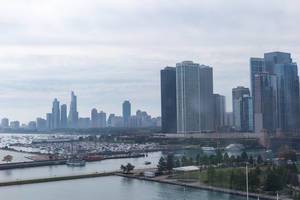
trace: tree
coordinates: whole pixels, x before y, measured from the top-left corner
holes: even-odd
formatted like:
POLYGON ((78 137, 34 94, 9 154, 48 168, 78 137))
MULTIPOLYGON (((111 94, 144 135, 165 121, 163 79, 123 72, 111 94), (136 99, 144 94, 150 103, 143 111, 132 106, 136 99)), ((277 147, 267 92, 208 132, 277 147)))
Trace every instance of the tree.
POLYGON ((123 165, 122 164, 120 168, 123 172, 124 173, 129 173, 136 167, 130 163, 129 163, 125 166, 123 165))
POLYGON ((251 170, 249 173, 249 187, 251 191, 256 191, 257 189, 258 187, 259 189, 260 184, 260 180, 259 175, 257 170, 256 172, 256 168, 255 170, 251 170))
POLYGON ((215 176, 216 176, 216 172, 214 168, 215 167, 210 166, 207 171, 207 180, 209 184, 214 184, 215 176))
POLYGON ((182 156, 181 162, 183 166, 187 166, 188 164, 188 160, 186 156, 182 156))
POLYGON ((130 173, 133 169, 134 171, 135 166, 130 163, 129 162, 126 166, 126 173, 130 173))
POLYGON ((258 155, 257 160, 257 161, 258 164, 262 164, 263 162, 262 156, 260 155, 258 155))
POLYGON ((13 156, 9 155, 8 155, 4 156, 4 157, 2 161, 7 162, 7 163, 12 161, 13 160, 13 156))
POLYGON ((249 161, 248 159, 249 164, 253 165, 254 164, 254 160, 252 156, 250 156, 249 161))
POLYGON ((160 173, 161 173, 166 170, 167 164, 165 158, 162 156, 159 161, 157 166, 159 174, 160 173))
POLYGON ((173 169, 174 165, 174 156, 170 154, 167 156, 166 167, 166 168, 169 172, 170 171, 173 169))
POLYGON ((223 160, 223 156, 221 150, 217 150, 216 156, 216 160, 217 164, 221 163, 223 160))
POLYGON ((246 152, 244 150, 241 155, 241 161, 244 162, 248 162, 248 156, 246 152))
POLYGON ((226 151, 223 157, 224 162, 227 163, 229 162, 229 156, 227 152, 226 151))

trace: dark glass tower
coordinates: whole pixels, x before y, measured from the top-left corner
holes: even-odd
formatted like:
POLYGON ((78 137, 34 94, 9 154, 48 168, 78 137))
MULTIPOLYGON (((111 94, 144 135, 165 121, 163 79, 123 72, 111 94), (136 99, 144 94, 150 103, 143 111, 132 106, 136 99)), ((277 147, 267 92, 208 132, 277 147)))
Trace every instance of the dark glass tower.
POLYGON ((67 106, 68 105, 65 104, 61 105, 61 128, 67 128, 67 106))
POLYGON ((167 67, 163 69, 162 69, 160 73, 161 77, 161 108, 162 128, 162 132, 167 133, 176 133, 177 129, 177 125, 176 120, 177 122, 176 99, 176 68, 172 67, 167 67))
POLYGON ((123 122, 124 127, 129 127, 130 123, 128 122, 130 122, 131 112, 131 105, 129 101, 127 100, 125 101, 124 101, 122 105, 122 110, 123 118, 124 124, 123 122))

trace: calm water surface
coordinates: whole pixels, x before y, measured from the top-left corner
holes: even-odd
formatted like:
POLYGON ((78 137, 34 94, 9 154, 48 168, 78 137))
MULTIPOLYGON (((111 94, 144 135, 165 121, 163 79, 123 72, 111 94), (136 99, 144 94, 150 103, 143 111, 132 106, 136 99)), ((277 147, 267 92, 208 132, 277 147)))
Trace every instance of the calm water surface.
POLYGON ((109 200, 185 200, 244 200, 247 198, 208 191, 186 188, 185 193, 183 187, 179 186, 158 183, 125 178, 113 176, 105 177, 85 179, 66 181, 44 183, 18 186, 0 187, 1 199, 18 200, 22 199, 23 200, 94 200, 98 199, 109 200))
POLYGON ((0 170, 0 182, 4 182, 8 181, 29 179, 50 177, 61 176, 76 175, 89 173, 100 172, 107 172, 119 170, 121 165, 124 164, 130 163, 134 165, 136 169, 147 168, 151 168, 156 167, 158 161, 161 156, 161 152, 157 152, 153 153, 149 153, 147 157, 135 158, 117 159, 105 160, 97 162, 87 162, 85 167, 70 167, 66 165, 48 166, 42 167, 38 167, 19 169, 4 170, 0 170), (145 161, 149 161, 152 163, 149 165, 144 165, 145 161))

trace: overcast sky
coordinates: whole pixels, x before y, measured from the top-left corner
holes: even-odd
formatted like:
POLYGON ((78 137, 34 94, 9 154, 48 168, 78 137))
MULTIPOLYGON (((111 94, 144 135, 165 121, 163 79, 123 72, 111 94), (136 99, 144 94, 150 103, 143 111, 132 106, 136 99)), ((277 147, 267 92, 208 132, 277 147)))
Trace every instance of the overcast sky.
POLYGON ((57 97, 60 101, 69 105, 70 91, 74 90, 78 97, 78 108, 81 116, 89 116, 90 109, 94 107, 100 110, 120 114, 122 100, 129 99, 132 103, 133 112, 138 108, 147 111, 154 116, 160 115, 160 69, 167 65, 175 66, 176 62, 188 60, 212 66, 214 71, 214 92, 226 95, 227 107, 231 111, 231 88, 240 85, 249 87, 249 57, 262 57, 264 52, 275 51, 290 51, 295 62, 300 62, 300 0, 253 0, 249 1, 235 0, 111 0, 0 0, 0 117, 8 117, 12 120, 27 122, 38 117, 44 117, 46 112, 50 111, 53 98, 57 97))

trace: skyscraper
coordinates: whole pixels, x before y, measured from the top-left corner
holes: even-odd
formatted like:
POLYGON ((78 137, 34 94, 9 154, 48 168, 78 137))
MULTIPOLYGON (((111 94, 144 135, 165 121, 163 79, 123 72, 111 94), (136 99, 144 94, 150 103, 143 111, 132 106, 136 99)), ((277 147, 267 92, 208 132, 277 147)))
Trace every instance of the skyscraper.
POLYGON ((60 124, 61 128, 67 128, 67 106, 66 104, 62 104, 61 107, 61 126, 60 124))
POLYGON ((255 130, 260 132, 262 128, 269 131, 274 131, 277 129, 284 131, 292 131, 299 128, 300 116, 299 80, 298 73, 297 64, 293 62, 290 53, 277 52, 264 53, 264 57, 260 62, 264 62, 262 71, 257 72, 253 72, 255 79, 253 87, 254 92, 253 94, 254 98, 255 124, 255 130), (260 90, 256 93, 256 89, 260 90))
POLYGON ((166 67, 160 71, 161 85, 161 114, 162 132, 165 133, 175 133, 177 130, 177 123, 176 92, 176 68, 174 67, 166 67))
POLYGON ((98 128, 99 127, 98 122, 98 112, 96 108, 93 108, 91 111, 91 128, 98 128))
POLYGON ((266 70, 270 73, 274 73, 277 78, 277 84, 278 106, 278 118, 279 128, 284 131, 291 131, 295 130, 299 128, 300 107, 299 102, 300 104, 299 93, 299 81, 297 65, 296 63, 293 63, 290 53, 276 52, 271 53, 267 53, 264 55, 265 59, 266 70))
POLYGON ((265 71, 264 60, 263 58, 250 58, 250 74, 251 90, 252 96, 254 96, 255 90, 255 75, 257 74, 265 71))
POLYGON ((46 120, 47 130, 52 130, 53 126, 52 120, 53 122, 52 117, 52 113, 47 113, 46 116, 46 120))
POLYGON ((8 128, 9 126, 9 119, 8 118, 4 118, 1 120, 1 124, 2 128, 8 128))
POLYGON ((275 75, 272 75, 266 72, 260 72, 262 73, 255 74, 255 79, 254 83, 255 89, 253 94, 254 106, 254 110, 255 132, 261 132, 261 130, 273 131, 277 131, 276 130, 278 126, 278 121, 277 117, 278 113, 277 106, 277 79, 275 75))
POLYGON ((78 120, 77 103, 77 98, 72 90, 71 95, 71 100, 69 114, 68 119, 68 123, 70 128, 77 128, 78 124, 78 120))
POLYGON ((198 132, 207 131, 211 131, 214 129, 213 114, 213 77, 212 68, 204 65, 200 65, 191 61, 184 61, 176 64, 176 85, 177 121, 177 132, 180 133, 198 132))
POLYGON ((52 119, 53 117, 52 121, 53 125, 52 128, 55 129, 61 128, 60 127, 60 105, 59 101, 55 98, 53 102, 52 111, 52 119))
POLYGON ((225 96, 217 94, 214 94, 214 126, 215 130, 219 130, 226 125, 226 113, 225 100, 225 96))
POLYGON ((127 100, 123 102, 122 107, 122 111, 124 123, 123 122, 124 127, 129 127, 129 125, 131 114, 131 105, 129 101, 127 100))
POLYGON ((106 126, 106 120, 107 116, 106 118, 106 113, 102 111, 101 110, 98 114, 98 123, 100 128, 105 128, 106 126))
POLYGON ((232 99, 233 117, 233 123, 234 127, 238 130, 241 130, 241 125, 242 127, 241 120, 241 104, 240 99, 245 95, 250 96, 250 93, 249 88, 246 88, 242 86, 238 86, 237 88, 233 88, 232 91, 232 99))

